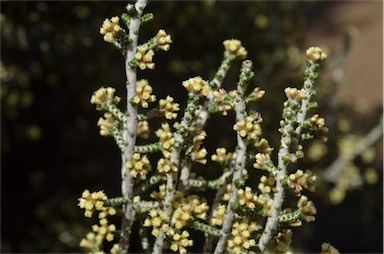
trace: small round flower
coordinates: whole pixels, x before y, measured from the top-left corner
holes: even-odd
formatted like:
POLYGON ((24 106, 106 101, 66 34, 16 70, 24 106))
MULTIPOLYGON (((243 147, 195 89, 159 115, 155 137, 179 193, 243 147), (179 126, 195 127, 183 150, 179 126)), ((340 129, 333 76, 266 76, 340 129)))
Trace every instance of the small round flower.
POLYGON ((309 60, 313 61, 314 63, 318 63, 325 60, 327 57, 327 56, 323 51, 321 48, 317 47, 311 47, 306 50, 306 54, 309 60))
POLYGON ((86 190, 82 193, 82 197, 78 199, 79 201, 78 206, 85 209, 85 211, 84 215, 87 217, 91 217, 94 211, 98 210, 99 211, 103 211, 105 207, 103 206, 104 202, 107 198, 103 191, 101 191, 90 193, 89 190, 86 190))
POLYGON ((242 48, 241 41, 235 39, 231 39, 229 40, 225 40, 223 43, 226 51, 230 54, 234 55, 238 58, 240 59, 244 59, 247 55, 247 52, 243 46, 242 48))
POLYGON ((291 244, 292 240, 292 234, 293 236, 292 230, 288 229, 286 229, 281 232, 279 232, 276 238, 277 246, 275 250, 275 253, 287 253, 291 244))
POLYGON ((193 245, 193 241, 188 239, 189 235, 188 231, 184 230, 181 234, 179 233, 175 233, 172 231, 171 231, 166 235, 172 236, 172 243, 170 247, 171 250, 175 252, 177 251, 181 254, 183 254, 187 253, 186 247, 194 246, 193 245), (172 234, 173 232, 173 236, 172 234))
POLYGON ((154 95, 152 95, 152 87, 149 85, 148 80, 143 79, 136 82, 136 95, 133 99, 133 102, 137 104, 139 104, 140 103, 143 108, 147 108, 148 106, 148 102, 153 102, 156 100, 156 96, 154 95))
POLYGON ((114 97, 115 89, 111 87, 107 87, 107 88, 102 87, 93 93, 93 94, 90 101, 92 104, 96 104, 96 109, 98 110, 102 110, 102 105, 109 99, 113 101, 113 103, 117 104, 120 100, 121 99, 117 96, 114 97))
POLYGON ((271 148, 268 141, 264 138, 262 138, 262 139, 254 141, 254 145, 258 150, 260 153, 271 154, 273 150, 273 148, 271 148))
POLYGON ((100 30, 100 32, 103 36, 104 34, 104 41, 111 43, 116 35, 116 34, 121 28, 119 25, 119 16, 118 18, 117 16, 110 19, 105 19, 100 30))
POLYGON ((234 125, 233 129, 238 132, 241 137, 247 137, 254 140, 258 138, 261 134, 261 126, 258 124, 262 121, 259 117, 257 120, 252 116, 248 116, 242 121, 238 122, 234 125))
POLYGON ((100 126, 100 135, 103 136, 110 136, 111 134, 109 130, 109 129, 112 125, 116 123, 116 119, 112 114, 108 113, 104 113, 104 118, 100 117, 97 123, 97 126, 100 126))
POLYGON ((231 159, 232 157, 232 153, 227 153, 225 148, 217 148, 216 150, 216 154, 212 155, 211 157, 212 161, 215 161, 223 165, 227 164, 231 159))
POLYGON ((238 201, 240 205, 245 207, 249 209, 254 209, 256 208, 258 196, 256 194, 252 193, 252 189, 248 186, 244 188, 246 189, 240 189, 237 191, 238 197, 238 201))
POLYGON ((284 90, 284 91, 288 99, 294 100, 298 102, 300 102, 305 96, 305 91, 303 89, 291 88, 289 87, 284 90))
POLYGON ((150 133, 149 126, 149 125, 147 121, 141 121, 139 122, 138 122, 136 131, 137 135, 138 136, 142 138, 148 138, 149 136, 149 131, 150 133))
POLYGON ((160 99, 159 104, 160 111, 164 112, 166 119, 176 119, 177 117, 177 113, 175 113, 175 112, 180 110, 179 105, 178 103, 173 103, 174 99, 170 96, 167 96, 166 99, 160 99))
POLYGON ((212 217, 210 221, 210 224, 214 226, 216 225, 218 226, 222 226, 224 220, 224 216, 226 211, 226 206, 224 205, 219 205, 215 211, 213 211, 212 217))
POLYGON ((163 200, 164 200, 166 193, 166 186, 167 185, 163 184, 159 186, 159 192, 153 191, 150 195, 150 197, 160 201, 163 200))
POLYGON ((168 51, 170 47, 170 43, 172 43, 171 36, 166 33, 165 30, 161 29, 162 30, 159 30, 155 38, 156 39, 156 43, 159 48, 165 51, 168 51))
POLYGON ((300 210, 301 215, 301 219, 302 219, 307 222, 315 221, 315 219, 314 215, 316 215, 317 211, 312 201, 308 201, 308 199, 306 196, 302 195, 299 200, 297 204, 297 205, 300 210))
POLYGON ((221 88, 221 89, 218 90, 213 92, 213 100, 217 109, 218 112, 225 116, 228 114, 227 111, 231 110, 232 107, 226 102, 225 102, 224 98, 229 95, 228 94, 225 90, 221 88))
POLYGON ((177 168, 175 164, 170 160, 162 158, 158 161, 157 168, 157 169, 160 173, 164 173, 166 174, 174 172, 177 172, 177 168))
POLYGON ((126 162, 126 166, 129 170, 130 168, 130 175, 134 178, 135 178, 139 175, 140 175, 140 179, 144 180, 146 177, 147 172, 150 171, 151 168, 150 163, 146 155, 141 156, 139 153, 134 153, 132 157, 132 160, 126 162))
POLYGON ((79 246, 91 250, 95 247, 101 244, 103 242, 96 238, 96 234, 92 232, 88 232, 90 233, 87 233, 86 237, 82 239, 81 240, 79 246))
POLYGON ((110 252, 112 254, 119 254, 121 253, 121 249, 119 245, 120 244, 114 244, 111 249, 110 252))
POLYGON ((185 81, 183 81, 182 85, 190 92, 195 94, 199 96, 199 97, 203 97, 208 95, 210 91, 210 88, 208 82, 204 80, 200 77, 199 76, 197 77, 191 78, 185 81))
MULTIPOLYGON (((200 149, 200 147, 202 143, 200 140, 194 140, 194 144, 191 150, 190 154, 192 161, 194 161, 205 165, 207 161, 207 159, 205 158, 207 154, 207 150, 204 148, 200 149)), ((206 136, 202 137, 205 138, 205 137, 206 136)), ((205 135, 205 132, 204 133, 205 135)))
POLYGON ((260 178, 260 182, 258 186, 258 189, 263 193, 270 193, 275 190, 276 184, 275 177, 271 174, 270 173, 269 177, 264 176, 264 175, 260 178))
POLYGON ((156 134, 157 137, 159 137, 159 141, 161 146, 161 148, 163 155, 165 158, 169 158, 170 157, 172 148, 174 143, 174 139, 169 125, 168 123, 162 123, 161 125, 161 129, 158 129, 155 134, 156 134))
POLYGON ((152 209, 148 214, 149 216, 144 222, 143 226, 146 227, 153 227, 151 233, 156 237, 157 237, 161 228, 165 229, 170 227, 164 222, 168 221, 169 217, 165 212, 161 211, 158 209, 152 209))
POLYGON ((154 69, 155 65, 152 61, 153 61, 154 51, 150 49, 148 49, 148 47, 144 45, 142 45, 137 48, 137 53, 135 54, 135 58, 138 63, 139 68, 142 70, 146 69, 146 68, 150 69, 154 69))
POLYGON ((92 230, 97 233, 96 238, 97 239, 101 241, 102 241, 105 239, 109 242, 113 241, 114 237, 114 233, 116 230, 116 226, 112 224, 108 225, 108 223, 107 219, 101 219, 100 222, 100 226, 95 224, 95 225, 92 226, 92 230))
POLYGON ((228 241, 228 246, 233 252, 237 254, 241 253, 245 250, 247 250, 254 246, 256 246, 256 242, 254 238, 253 236, 252 238, 252 233, 258 230, 259 226, 255 223, 250 222, 248 219, 245 219, 240 222, 236 222, 234 223, 232 228, 231 235, 228 241))
POLYGON ((265 164, 271 160, 270 155, 271 154, 265 153, 257 153, 255 157, 256 161, 253 165, 253 167, 257 168, 258 169, 262 169, 265 165, 265 164))

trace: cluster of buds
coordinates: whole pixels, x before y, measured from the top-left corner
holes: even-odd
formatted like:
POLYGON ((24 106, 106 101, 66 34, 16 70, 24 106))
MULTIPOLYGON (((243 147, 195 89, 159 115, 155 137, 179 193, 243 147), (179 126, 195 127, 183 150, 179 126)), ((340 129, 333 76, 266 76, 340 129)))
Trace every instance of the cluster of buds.
POLYGON ((147 108, 148 106, 148 102, 152 102, 156 101, 156 96, 154 95, 152 95, 152 87, 149 85, 148 80, 143 79, 136 82, 136 95, 132 100, 135 104, 139 104, 140 103, 143 108, 147 108))
POLYGON ((256 245, 256 242, 252 234, 259 229, 259 226, 254 222, 250 222, 250 221, 246 219, 240 222, 236 222, 233 224, 233 228, 231 232, 231 236, 229 240, 228 241, 228 247, 236 254, 243 253, 244 250, 248 250, 252 247, 256 245))
POLYGON ((234 55, 238 58, 240 59, 244 59, 247 55, 248 54, 245 48, 241 45, 241 41, 234 39, 229 39, 231 40, 226 40, 223 42, 225 49, 229 54, 233 54, 234 55))
POLYGON ((161 211, 158 209, 152 209, 148 214, 149 216, 144 222, 143 226, 146 227, 152 227, 152 235, 156 237, 157 237, 160 231, 160 229, 167 230, 169 229, 169 225, 166 222, 168 221, 169 217, 166 213, 161 211))
POLYGON ((246 117, 243 121, 238 122, 234 125, 233 129, 238 132, 241 137, 247 137, 254 140, 258 139, 261 134, 261 128, 260 123, 262 122, 262 118, 260 117, 256 117, 251 115, 246 117))
POLYGON ((310 191, 314 192, 316 187, 316 185, 317 177, 310 171, 309 170, 304 173, 302 170, 297 170, 294 174, 290 174, 288 177, 288 187, 292 189, 293 193, 297 196, 300 196, 302 189, 304 188, 310 191))
POLYGON ((112 224, 109 225, 107 219, 101 219, 100 221, 100 225, 96 225, 96 224, 92 226, 92 229, 96 234, 97 232, 96 239, 98 242, 102 242, 105 239, 109 242, 113 241, 114 237, 114 233, 116 230, 116 226, 112 224))
POLYGON ((296 102, 300 102, 305 96, 305 91, 303 89, 291 88, 289 87, 284 90, 284 91, 288 99, 298 101, 296 102))
POLYGON ((105 42, 111 43, 115 37, 117 32, 118 32, 121 28, 119 24, 119 16, 118 18, 117 16, 110 19, 105 19, 100 29, 100 33, 105 36, 103 38, 105 42))
POLYGON ((143 70, 148 68, 149 69, 154 69, 155 65, 155 63, 153 63, 153 58, 154 54, 155 54, 153 50, 148 48, 146 45, 142 45, 137 48, 137 52, 135 55, 135 59, 137 62, 140 69, 143 70))
POLYGON ((193 240, 188 239, 188 237, 191 235, 185 230, 180 233, 175 232, 174 230, 170 230, 166 232, 168 237, 169 235, 172 239, 172 243, 170 247, 171 250, 175 252, 179 252, 181 254, 186 254, 187 252, 186 246, 187 247, 193 246, 193 240))
POLYGON ((198 77, 191 78, 185 81, 184 80, 182 84, 188 91, 189 92, 198 95, 199 97, 203 97, 208 95, 210 91, 209 85, 207 81, 203 80, 202 78, 198 76, 198 77))
POLYGON ((217 148, 216 150, 216 154, 214 154, 211 156, 211 160, 214 161, 215 161, 223 165, 227 164, 231 159, 232 157, 232 153, 227 153, 226 149, 224 148, 217 148))
POLYGON ((120 97, 116 96, 114 96, 115 90, 115 89, 111 87, 106 87, 108 88, 101 87, 101 88, 94 92, 92 96, 90 101, 91 103, 96 105, 96 109, 98 110, 102 110, 103 106, 103 104, 109 100, 116 104, 120 101, 120 97))
POLYGON ((104 118, 100 117, 97 123, 97 126, 100 126, 100 135, 103 136, 109 136, 111 135, 110 128, 113 125, 117 123, 116 119, 112 114, 108 113, 104 113, 104 118))
POLYGON ((229 113, 226 112, 232 109, 231 103, 232 101, 236 96, 235 90, 228 93, 224 89, 220 88, 222 89, 216 90, 213 93, 213 101, 215 104, 216 110, 225 116, 229 113))
POLYGON ((156 135, 159 139, 160 144, 163 155, 165 158, 169 158, 171 153, 171 149, 172 149, 174 143, 174 139, 169 125, 168 123, 162 123, 161 128, 156 131, 156 135))
POLYGON ((327 56, 323 51, 321 48, 317 47, 311 47, 307 49, 306 54, 309 59, 315 63, 318 63, 325 60, 327 57, 327 56))
POLYGON ((166 119, 171 120, 171 119, 175 119, 177 118, 177 114, 176 112, 180 110, 179 105, 178 103, 174 103, 174 99, 170 96, 168 96, 164 99, 160 99, 159 102, 159 107, 160 111, 164 113, 166 119))
POLYGON ((151 167, 150 163, 146 155, 141 156, 139 153, 134 153, 132 157, 132 160, 126 162, 126 166, 130 171, 130 175, 134 178, 135 178, 139 175, 141 180, 145 180, 146 178, 146 173, 150 171, 151 167))
POLYGON ((159 48, 165 51, 168 51, 170 47, 170 43, 172 43, 171 37, 165 32, 166 31, 162 29, 160 30, 159 30, 155 38, 156 39, 156 43, 158 47, 159 48))
POLYGON ((301 214, 301 219, 307 222, 310 222, 315 220, 314 214, 315 216, 317 212, 317 211, 312 201, 308 201, 308 199, 306 196, 302 195, 299 200, 297 204, 301 214))

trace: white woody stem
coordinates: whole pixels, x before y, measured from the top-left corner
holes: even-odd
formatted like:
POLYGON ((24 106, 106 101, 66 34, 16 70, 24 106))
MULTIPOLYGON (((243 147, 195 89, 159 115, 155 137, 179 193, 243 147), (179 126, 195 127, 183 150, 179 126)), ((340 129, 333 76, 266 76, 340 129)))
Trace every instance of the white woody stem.
POLYGON ((137 13, 131 20, 129 27, 129 36, 132 40, 132 42, 128 47, 125 62, 125 68, 127 80, 126 86, 127 90, 127 108, 128 116, 125 122, 123 122, 123 137, 127 145, 126 146, 122 155, 122 164, 121 171, 122 181, 121 188, 123 197, 128 200, 127 204, 123 206, 124 215, 122 223, 121 248, 122 253, 128 253, 130 242, 131 228, 133 217, 133 183, 128 168, 126 168, 125 163, 127 160, 131 160, 133 155, 133 150, 136 140, 137 114, 137 107, 132 105, 129 101, 136 93, 136 85, 137 79, 136 68, 132 68, 129 63, 135 56, 138 43, 138 37, 140 25, 140 18, 148 0, 138 0, 135 4, 134 8, 136 9, 137 13))
MULTIPOLYGON (((264 230, 259 240, 258 245, 261 253, 264 253, 266 246, 270 241, 272 237, 273 233, 276 228, 278 223, 278 219, 280 215, 282 206, 284 199, 284 187, 280 181, 286 177, 287 164, 284 162, 283 158, 289 154, 289 146, 291 143, 292 135, 299 136, 301 131, 301 127, 294 129, 293 123, 288 123, 283 127, 283 132, 281 137, 279 153, 278 154, 278 168, 277 173, 275 177, 276 181, 276 191, 273 198, 273 202, 270 211, 270 215, 267 220, 264 230)), ((312 95, 310 93, 313 87, 313 84, 317 74, 315 70, 315 63, 309 61, 311 65, 307 66, 306 71, 308 74, 304 82, 304 88, 306 96, 303 100, 301 108, 299 112, 296 112, 296 118, 299 123, 304 120, 307 112, 307 106, 312 95)), ((288 100, 292 103, 296 102, 293 100, 288 100)))
MULTIPOLYGON (((209 106, 213 103, 213 93, 214 91, 213 86, 215 90, 219 89, 234 59, 236 58, 235 55, 229 53, 225 51, 224 53, 224 57, 222 61, 220 66, 217 71, 214 78, 210 81, 210 85, 211 89, 204 102, 202 109, 197 118, 196 123, 196 129, 201 130, 203 129, 209 116, 208 110, 209 106)), ((188 189, 188 182, 191 168, 193 164, 189 162, 189 164, 182 168, 180 177, 181 183, 180 188, 186 190, 184 189, 188 189)), ((189 145, 193 147, 193 144, 189 145)))
MULTIPOLYGON (((222 235, 219 240, 216 246, 214 253, 219 254, 223 253, 226 248, 228 238, 232 228, 234 216, 234 212, 231 208, 231 204, 237 200, 237 194, 238 190, 235 183, 238 179, 242 178, 242 174, 245 168, 246 163, 247 151, 247 137, 241 137, 238 131, 237 136, 237 143, 235 165, 231 169, 233 173, 232 183, 230 196, 225 214, 221 231, 222 235)), ((246 106, 244 96, 246 88, 246 84, 249 80, 252 75, 248 76, 242 74, 251 72, 252 62, 248 60, 243 62, 242 71, 240 75, 240 79, 237 88, 237 96, 235 102, 235 109, 237 122, 245 121, 246 113, 246 106), (245 80, 241 80, 244 76, 245 80)))
MULTIPOLYGON (((173 208, 173 203, 175 191, 177 176, 177 172, 171 172, 167 174, 166 193, 165 198, 163 204, 163 211, 170 216, 171 216, 173 208)), ((194 117, 194 112, 197 108, 198 96, 190 93, 187 107, 186 107, 184 115, 180 124, 179 130, 183 129, 188 130, 192 121, 194 117)), ((180 155, 184 141, 183 135, 178 131, 173 134, 174 140, 174 144, 170 158, 173 164, 179 169, 180 159, 180 155)), ((164 243, 165 233, 161 228, 157 237, 154 245, 153 254, 158 254, 162 253, 164 243)))

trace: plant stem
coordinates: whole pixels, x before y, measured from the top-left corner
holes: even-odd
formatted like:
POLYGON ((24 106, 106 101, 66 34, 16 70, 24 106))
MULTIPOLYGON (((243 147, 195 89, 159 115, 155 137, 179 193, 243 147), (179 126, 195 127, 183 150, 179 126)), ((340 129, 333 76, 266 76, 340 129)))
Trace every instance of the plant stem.
POLYGON ((130 242, 131 228, 133 217, 133 182, 128 169, 125 165, 125 162, 132 159, 133 154, 133 150, 136 140, 137 112, 137 106, 134 106, 129 102, 130 98, 134 97, 136 93, 136 85, 137 79, 136 68, 132 68, 129 63, 135 56, 138 43, 138 37, 140 25, 140 19, 143 10, 147 4, 147 0, 138 0, 135 4, 134 8, 137 10, 137 14, 131 20, 129 27, 129 37, 132 39, 132 43, 128 46, 125 62, 125 68, 127 80, 126 84, 127 92, 127 108, 128 116, 125 122, 123 122, 123 137, 127 145, 126 146, 122 155, 122 164, 121 171, 122 181, 121 188, 123 197, 128 200, 127 204, 123 206, 124 215, 122 223, 121 249, 123 253, 128 253, 130 242))

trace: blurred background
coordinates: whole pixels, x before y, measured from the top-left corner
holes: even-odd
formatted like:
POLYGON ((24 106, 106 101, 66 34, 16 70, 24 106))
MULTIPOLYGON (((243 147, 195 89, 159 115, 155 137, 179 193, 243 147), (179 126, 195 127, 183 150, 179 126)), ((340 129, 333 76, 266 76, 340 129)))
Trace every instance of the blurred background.
MULTIPOLYGON (((306 47, 317 45, 325 49, 329 57, 320 74, 317 97, 320 107, 317 111, 325 118, 330 131, 328 143, 305 143, 306 158, 300 162, 300 168, 315 171, 320 179, 319 191, 308 195, 314 202, 318 210, 316 221, 294 230, 293 249, 299 252, 320 252, 321 242, 329 242, 344 253, 382 253, 383 249, 383 164, 382 135, 338 171, 337 177, 327 178, 327 171, 335 160, 351 151, 381 121, 383 100, 383 3, 379 1, 280 1, 249 1, 243 2, 206 0, 197 2, 161 1, 150 2, 146 10, 155 14, 155 20, 141 28, 141 42, 145 42, 163 27, 172 37, 173 43, 169 52, 158 52, 155 56, 156 70, 139 72, 139 77, 148 79, 159 99, 171 95, 183 107, 187 95, 180 83, 184 80, 199 75, 206 79, 212 79, 222 57, 224 40, 234 38, 241 40, 255 66, 255 77, 252 83, 266 90, 266 95, 254 108, 263 114, 263 134, 275 148, 279 141, 278 130, 284 96, 283 89, 288 86, 299 87, 302 83, 306 47)), ((101 86, 114 86, 118 95, 123 95, 125 81, 123 59, 120 53, 102 40, 99 29, 104 19, 124 13, 126 2, 105 2, 1 1, 0 27, 1 31, 0 93, 1 99, 1 252, 82 252, 78 244, 95 221, 83 218, 83 212, 77 205, 77 199, 85 188, 94 191, 102 189, 111 197, 120 195, 120 160, 119 151, 112 138, 101 138, 96 122, 101 115, 89 102, 92 93, 101 86)), ((234 148, 234 137, 231 128, 234 118, 230 115, 227 119, 213 115, 207 126, 208 136, 205 145, 210 154, 218 147, 234 148)), ((223 85, 228 90, 234 89, 239 72, 240 61, 235 63, 223 85)), ((214 164, 208 164, 207 177, 212 179, 220 175, 220 168, 214 164)))

